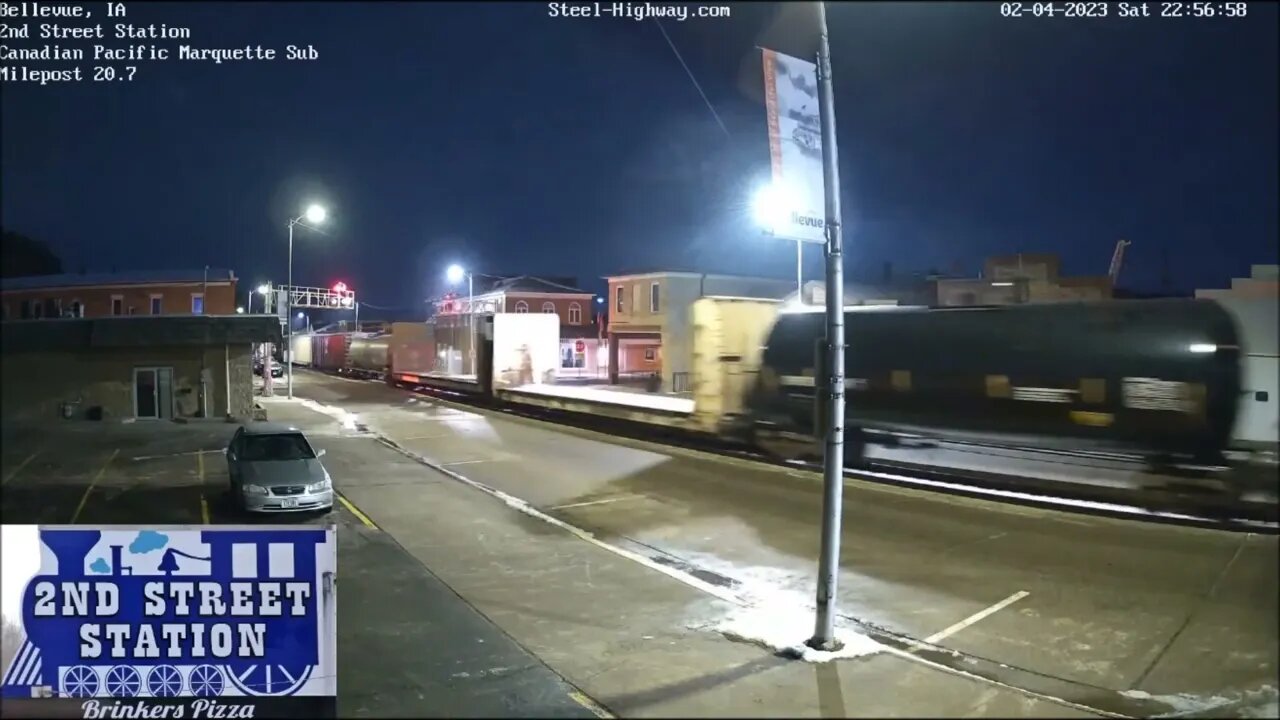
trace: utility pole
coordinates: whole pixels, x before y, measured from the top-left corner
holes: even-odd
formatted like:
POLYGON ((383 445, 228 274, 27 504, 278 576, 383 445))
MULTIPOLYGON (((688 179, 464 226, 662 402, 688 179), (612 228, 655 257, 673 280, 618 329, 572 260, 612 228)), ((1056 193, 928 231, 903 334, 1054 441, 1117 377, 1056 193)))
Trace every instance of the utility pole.
POLYGON ((834 632, 841 538, 844 455, 845 389, 845 361, 842 247, 840 192, 831 60, 824 2, 818 2, 819 45, 817 65, 825 199, 826 318, 827 324, 828 377, 826 387, 829 397, 826 446, 824 461, 822 540, 817 591, 817 610, 814 636, 807 643, 812 648, 830 651, 841 648, 834 632))

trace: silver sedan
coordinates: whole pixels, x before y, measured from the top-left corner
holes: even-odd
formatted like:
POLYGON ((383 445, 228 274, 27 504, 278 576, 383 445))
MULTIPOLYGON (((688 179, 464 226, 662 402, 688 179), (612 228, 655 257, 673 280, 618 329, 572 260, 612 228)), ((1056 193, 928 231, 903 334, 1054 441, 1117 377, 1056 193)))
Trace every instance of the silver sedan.
POLYGON ((226 451, 230 480, 230 490, 233 501, 240 509, 252 512, 283 512, 328 511, 332 509, 334 497, 331 478, 320 459, 326 451, 315 451, 303 433, 295 427, 278 423, 254 423, 238 428, 226 451))

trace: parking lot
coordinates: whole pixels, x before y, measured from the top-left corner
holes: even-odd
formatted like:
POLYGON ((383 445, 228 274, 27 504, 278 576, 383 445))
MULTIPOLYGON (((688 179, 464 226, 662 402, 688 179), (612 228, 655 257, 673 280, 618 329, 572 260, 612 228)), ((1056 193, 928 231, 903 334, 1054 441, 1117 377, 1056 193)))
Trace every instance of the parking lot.
MULTIPOLYGON (((594 717, 593 703, 454 593, 343 496, 331 512, 248 516, 233 509, 227 499, 228 473, 223 450, 238 425, 219 422, 185 423, 68 423, 39 428, 6 429, 0 454, 0 516, 5 524, 128 524, 132 525, 286 523, 337 524, 339 544, 339 714, 343 717, 504 716, 594 717), (423 652, 446 647, 448 652, 423 652)), ((338 488, 367 468, 371 457, 378 463, 380 482, 420 482, 427 470, 361 432, 336 426, 307 431, 313 446, 327 451, 324 461, 338 488)))

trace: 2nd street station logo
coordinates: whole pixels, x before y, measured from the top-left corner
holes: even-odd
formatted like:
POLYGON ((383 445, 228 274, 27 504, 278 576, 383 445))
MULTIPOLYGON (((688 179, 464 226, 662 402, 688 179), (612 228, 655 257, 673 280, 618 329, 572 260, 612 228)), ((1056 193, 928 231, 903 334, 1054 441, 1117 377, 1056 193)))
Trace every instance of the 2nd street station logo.
MULTIPOLYGON (((287 699, 336 697, 335 598, 336 544, 332 528, 203 528, 122 529, 40 528, 41 571, 25 587, 21 620, 27 637, 3 676, 3 698, 77 698, 83 717, 213 718, 289 715, 287 699)), ((315 702, 299 704, 299 713, 315 712, 315 702)))

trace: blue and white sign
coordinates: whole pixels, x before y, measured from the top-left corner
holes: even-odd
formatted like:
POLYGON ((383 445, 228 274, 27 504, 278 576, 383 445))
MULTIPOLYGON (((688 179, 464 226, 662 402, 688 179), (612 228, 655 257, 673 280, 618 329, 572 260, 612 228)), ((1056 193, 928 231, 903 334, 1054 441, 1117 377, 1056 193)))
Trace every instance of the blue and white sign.
MULTIPOLYGON (((7 562, 16 543, 39 557, 39 568, 12 571, 6 561, 1 579, 5 588, 21 587, 20 620, 23 639, 4 669, 2 698, 77 698, 85 717, 96 717, 98 706, 118 706, 120 698, 171 709, 189 707, 189 717, 254 717, 261 698, 336 698, 336 537, 334 527, 85 527, 4 526, 2 539, 7 562), (218 715, 210 711, 215 707, 242 712, 218 715)), ((6 637, 14 619, 6 597, 6 637)), ((184 717, 188 714, 152 714, 146 717, 184 717)), ((271 715, 287 714, 275 703, 271 715)), ((308 712, 320 706, 306 702, 308 712)))

